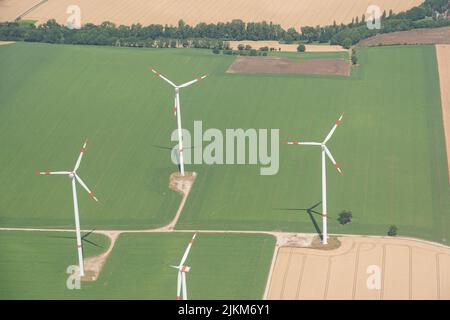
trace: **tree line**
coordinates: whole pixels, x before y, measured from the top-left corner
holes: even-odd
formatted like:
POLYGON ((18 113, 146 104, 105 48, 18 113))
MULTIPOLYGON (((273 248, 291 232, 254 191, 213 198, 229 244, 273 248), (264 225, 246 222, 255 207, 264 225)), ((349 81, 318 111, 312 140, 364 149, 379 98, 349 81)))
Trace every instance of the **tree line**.
POLYGON ((336 24, 322 27, 318 26, 314 27, 306 26, 300 28, 301 32, 297 32, 295 28, 283 29, 281 25, 270 22, 247 22, 237 19, 224 23, 199 23, 195 26, 191 26, 180 20, 177 26, 156 24, 145 26, 134 24, 130 26, 121 25, 117 26, 110 22, 104 22, 99 25, 89 23, 84 25, 79 29, 72 29, 58 23, 54 20, 50 20, 38 26, 33 23, 21 21, 0 24, 0 40, 56 43, 140 47, 186 47, 227 49, 227 41, 234 40, 274 40, 286 43, 303 42, 310 43, 315 42, 337 44, 348 48, 363 39, 379 33, 402 31, 418 28, 430 28, 450 25, 448 0, 426 0, 424 3, 407 11, 396 14, 383 12, 382 19, 382 28, 371 30, 367 28, 365 16, 355 17, 350 24, 336 24))

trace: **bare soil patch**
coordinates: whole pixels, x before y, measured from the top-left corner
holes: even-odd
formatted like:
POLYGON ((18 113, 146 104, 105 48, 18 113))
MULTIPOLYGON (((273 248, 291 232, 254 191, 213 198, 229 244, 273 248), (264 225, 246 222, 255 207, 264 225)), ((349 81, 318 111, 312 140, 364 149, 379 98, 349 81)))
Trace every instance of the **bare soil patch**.
POLYGON ((241 56, 236 58, 232 65, 227 70, 228 73, 244 73, 257 74, 261 73, 282 74, 294 74, 317 75, 350 76, 350 61, 342 58, 329 58, 305 60, 300 60, 281 57, 253 57, 241 56))
POLYGON ((268 287, 267 299, 374 299, 378 300, 393 299, 450 299, 450 248, 445 246, 419 240, 383 237, 344 236, 337 239, 342 243, 339 248, 332 250, 320 250, 309 248, 283 247, 279 248, 276 260, 268 287))
POLYGON ((322 250, 334 250, 340 247, 341 246, 341 242, 339 241, 338 237, 334 236, 329 236, 328 239, 326 246, 322 244, 322 241, 320 236, 315 236, 312 242, 310 247, 313 249, 322 250))
POLYGON ((447 156, 448 168, 449 182, 450 180, 450 45, 436 45, 436 51, 440 83, 441 104, 442 108, 443 123, 446 145, 446 152, 447 156))
MULTIPOLYGON (((297 52, 298 44, 282 44, 277 41, 254 41, 245 40, 241 41, 229 41, 230 47, 232 49, 237 49, 240 44, 245 45, 243 46, 250 45, 254 49, 259 49, 263 47, 273 48, 278 51, 289 52, 297 52)), ((337 45, 313 45, 305 44, 306 52, 335 52, 348 51, 345 49, 341 46, 337 45)))
POLYGON ((12 41, 0 41, 0 45, 4 45, 13 44, 16 42, 12 41))
MULTIPOLYGON (((146 25, 151 23, 176 25, 181 18, 190 25, 194 25, 200 22, 211 23, 224 22, 239 19, 252 22, 265 21, 281 24, 285 28, 294 27, 298 30, 300 26, 332 25, 334 21, 338 23, 348 23, 356 16, 361 17, 366 11, 369 5, 373 4, 373 0, 341 0, 337 1, 321 0, 245 0, 188 0, 184 1, 174 0, 76 0, 60 0, 56 1, 49 1, 24 17, 26 19, 35 19, 41 23, 53 18, 60 23, 65 23, 68 16, 66 12, 68 5, 75 4, 80 6, 82 23, 100 23, 104 21, 109 21, 119 24, 130 25, 134 23, 139 23, 146 25)), ((424 0, 377 0, 376 4, 383 10, 396 12, 403 11, 421 3, 424 0)), ((0 0, 0 4, 4 2, 14 6, 18 6, 31 0, 0 0)), ((21 9, 10 15, 14 17, 27 10, 21 9)), ((0 12, 4 9, 0 6, 0 12)))
POLYGON ((96 281, 98 278, 106 260, 111 252, 120 233, 121 232, 116 232, 110 231, 112 232, 101 232, 105 235, 110 239, 110 244, 107 250, 103 253, 92 257, 88 257, 84 260, 85 276, 80 279, 83 281, 96 281))
POLYGON ((358 45, 362 46, 390 45, 403 44, 407 44, 411 45, 418 44, 450 44, 450 27, 444 27, 440 28, 435 28, 419 29, 404 31, 382 34, 377 35, 360 41, 358 45))
POLYGON ((197 174, 194 172, 185 172, 185 176, 182 176, 179 172, 175 172, 170 175, 169 182, 169 188, 173 190, 181 193, 184 195, 188 194, 196 178, 197 174))

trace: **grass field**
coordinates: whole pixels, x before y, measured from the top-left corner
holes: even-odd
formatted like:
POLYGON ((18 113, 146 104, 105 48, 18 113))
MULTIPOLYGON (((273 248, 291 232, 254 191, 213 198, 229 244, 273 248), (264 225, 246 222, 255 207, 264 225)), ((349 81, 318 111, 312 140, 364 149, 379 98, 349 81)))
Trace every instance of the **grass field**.
MULTIPOLYGON (((40 299, 61 298, 73 292, 66 289, 67 269, 69 265, 77 265, 76 239, 74 233, 26 232, 0 232, 0 266, 1 274, 0 299, 40 299)), ((109 245, 107 237, 91 234, 87 239, 101 247, 84 242, 83 250, 86 257, 100 253, 109 245)))
MULTIPOLYGON (((182 82, 204 73, 211 74, 208 79, 182 92, 183 125, 192 130, 194 120, 203 120, 203 128, 279 128, 281 138, 322 140, 340 113, 346 112, 342 125, 328 145, 346 175, 340 178, 329 165, 328 169, 330 233, 385 234, 389 225, 396 224, 401 234, 450 243, 450 204, 435 53, 432 46, 391 47, 358 49, 359 65, 348 79, 299 76, 225 74, 233 58, 200 50, 145 50, 18 43, 0 48, 0 143, 3 152, 0 161, 0 226, 73 226, 69 181, 62 177, 35 176, 33 171, 69 169, 74 163, 83 139, 88 136, 90 143, 80 173, 102 201, 98 206, 80 192, 81 223, 84 227, 137 228, 157 226, 167 223, 174 214, 181 197, 167 188, 169 174, 177 168, 170 163, 170 134, 175 126, 171 110, 173 90, 147 70, 154 67, 177 82, 182 82), (352 210, 354 218, 350 225, 341 228, 336 222, 337 213, 343 209, 352 210)), ((280 172, 274 176, 259 176, 259 166, 221 166, 191 165, 186 168, 199 173, 177 228, 249 229, 315 232, 311 219, 302 208, 310 207, 320 200, 320 151, 312 148, 280 145, 280 172)))
MULTIPOLYGON (((191 234, 177 233, 167 234, 124 234, 120 236, 113 251, 109 257, 99 278, 96 282, 81 283, 81 290, 68 290, 65 285, 68 276, 65 272, 68 265, 76 263, 76 253, 73 239, 62 241, 56 238, 60 233, 1 232, 0 237, 0 249, 1 255, 0 264, 1 276, 0 299, 82 299, 174 299, 176 294, 176 271, 168 266, 179 263, 191 234)), ((188 298, 195 299, 262 299, 275 243, 274 237, 263 235, 241 235, 199 234, 189 256, 187 263, 193 269, 187 274, 188 298)), ((85 244, 84 248, 87 256, 98 253, 95 247, 85 244)), ((89 239, 106 246, 106 239, 91 235, 89 239)))

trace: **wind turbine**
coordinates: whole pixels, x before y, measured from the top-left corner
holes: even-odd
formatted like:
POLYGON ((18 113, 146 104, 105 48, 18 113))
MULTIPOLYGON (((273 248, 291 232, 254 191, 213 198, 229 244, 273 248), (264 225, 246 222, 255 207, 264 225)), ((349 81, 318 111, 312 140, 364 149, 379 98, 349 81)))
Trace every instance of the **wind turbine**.
POLYGON ((177 285, 177 295, 176 299, 180 301, 181 295, 181 289, 182 291, 182 300, 187 300, 186 274, 190 269, 190 267, 184 264, 187 258, 192 245, 194 240, 196 236, 196 234, 194 234, 191 240, 190 240, 186 250, 178 266, 170 266, 178 270, 177 285))
POLYGON ((340 124, 342 120, 344 113, 341 113, 339 118, 326 137, 322 142, 306 142, 294 141, 290 142, 288 141, 284 142, 285 144, 296 145, 305 145, 320 146, 321 148, 322 177, 322 217, 323 231, 322 242, 325 246, 327 243, 328 236, 327 229, 327 199, 326 176, 326 168, 325 161, 326 163, 325 154, 329 158, 341 176, 343 175, 342 171, 339 166, 336 162, 329 149, 327 148, 326 143, 330 140, 336 129, 340 124))
POLYGON ((204 75, 193 80, 185 83, 181 85, 177 85, 165 77, 155 70, 151 69, 152 72, 157 76, 161 78, 175 88, 174 108, 173 109, 174 114, 177 118, 178 136, 178 142, 179 140, 178 148, 180 163, 180 167, 181 175, 184 176, 185 174, 184 168, 183 147, 182 135, 181 116, 179 90, 183 88, 187 87, 201 80, 205 79, 208 75, 204 75))
POLYGON ((80 224, 78 204, 76 188, 76 182, 78 182, 88 193, 91 198, 98 202, 98 200, 92 192, 78 175, 77 171, 80 165, 83 155, 86 150, 87 139, 80 150, 80 154, 72 171, 66 171, 44 172, 36 172, 36 174, 43 175, 67 175, 71 179, 73 198, 75 220, 76 232, 77 245, 79 265, 80 276, 84 276, 83 252, 82 247, 82 240, 80 228, 80 224))

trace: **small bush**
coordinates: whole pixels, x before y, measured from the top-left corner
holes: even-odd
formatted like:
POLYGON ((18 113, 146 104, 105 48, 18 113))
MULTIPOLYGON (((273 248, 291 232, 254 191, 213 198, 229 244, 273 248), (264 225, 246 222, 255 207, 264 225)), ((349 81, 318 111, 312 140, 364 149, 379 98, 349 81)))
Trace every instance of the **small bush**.
POLYGON ((388 236, 396 236, 398 232, 398 228, 394 225, 392 225, 389 227, 388 234, 387 232, 388 236))
POLYGON ((257 56, 258 54, 257 55, 257 50, 255 49, 251 49, 249 53, 250 56, 257 56))
POLYGON ((344 225, 351 222, 352 218, 352 214, 351 211, 349 211, 343 210, 339 215, 339 216, 338 220, 341 225, 344 225))
POLYGON ((356 51, 353 49, 352 50, 351 60, 353 65, 356 65, 358 60, 356 55, 356 51))
POLYGON ((305 52, 306 50, 306 48, 304 44, 301 44, 297 47, 297 51, 300 52, 305 52))
POLYGON ((217 48, 215 48, 211 51, 215 54, 219 54, 220 52, 221 51, 217 48))

